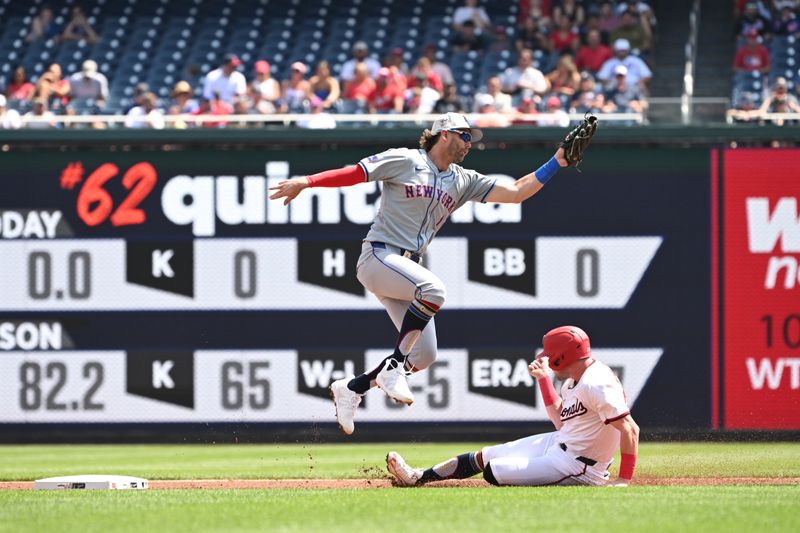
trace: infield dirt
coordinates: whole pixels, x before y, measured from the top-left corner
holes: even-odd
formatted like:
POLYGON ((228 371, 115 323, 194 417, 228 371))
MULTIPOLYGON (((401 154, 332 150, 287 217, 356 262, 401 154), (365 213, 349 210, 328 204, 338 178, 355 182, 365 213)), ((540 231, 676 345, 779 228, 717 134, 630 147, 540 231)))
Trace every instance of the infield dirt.
MULTIPOLYGON (((378 489, 395 488, 390 478, 374 478, 370 479, 272 479, 252 480, 238 479, 150 480, 150 488, 158 490, 181 489, 307 489, 311 490, 328 489, 378 489)), ((777 477, 688 477, 666 478, 644 476, 636 479, 635 486, 718 486, 741 485, 793 485, 800 484, 800 478, 792 477, 787 478, 777 477)), ((465 479, 444 481, 426 485, 422 488, 475 487, 487 487, 491 485, 480 479, 465 479)), ((13 482, 0 482, 0 490, 26 490, 33 489, 33 481, 17 481, 13 482)))

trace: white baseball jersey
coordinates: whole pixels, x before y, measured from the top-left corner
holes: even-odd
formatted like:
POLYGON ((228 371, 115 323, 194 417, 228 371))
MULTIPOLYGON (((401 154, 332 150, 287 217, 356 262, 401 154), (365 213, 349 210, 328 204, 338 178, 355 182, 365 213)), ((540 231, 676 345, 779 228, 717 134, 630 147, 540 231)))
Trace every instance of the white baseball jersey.
POLYGON ((466 169, 456 164, 450 164, 447 170, 439 171, 424 149, 397 148, 362 159, 359 163, 365 171, 367 181, 382 181, 383 185, 379 210, 366 238, 369 241, 385 242, 415 253, 422 253, 451 213, 468 201, 485 202, 496 181, 473 170, 466 169))
POLYGON ((577 384, 569 378, 562 387, 562 409, 560 416, 562 427, 558 431, 531 436, 507 443, 482 448, 484 463, 491 465, 492 473, 501 485, 525 485, 529 486, 586 484, 591 485, 604 485, 610 476, 607 470, 619 445, 620 433, 609 423, 629 415, 629 411, 622 386, 609 367, 595 360, 586 370, 577 384))
POLYGON ((570 454, 590 458, 601 464, 610 463, 619 445, 620 433, 609 423, 623 418, 630 413, 623 388, 617 377, 607 365, 595 360, 585 371, 577 383, 568 378, 562 386, 561 394, 563 403, 560 418, 563 424, 558 432, 562 443, 566 445, 570 454))

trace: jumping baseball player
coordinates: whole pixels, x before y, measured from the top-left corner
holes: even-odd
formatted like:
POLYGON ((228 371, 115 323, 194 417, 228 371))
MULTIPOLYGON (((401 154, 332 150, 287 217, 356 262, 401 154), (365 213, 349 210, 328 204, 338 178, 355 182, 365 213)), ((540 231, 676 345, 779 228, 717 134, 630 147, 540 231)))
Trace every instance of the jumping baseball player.
POLYGON ((400 486, 413 486, 446 479, 464 479, 482 472, 486 481, 495 485, 603 485, 626 486, 633 477, 637 458, 639 429, 630 415, 622 385, 609 367, 592 357, 589 338, 583 330, 574 326, 563 326, 550 331, 543 337, 543 353, 529 365, 529 372, 537 381, 549 417, 556 428, 556 432, 534 435, 504 444, 486 447, 479 451, 462 454, 425 470, 412 468, 395 452, 389 452, 386 458, 388 469, 400 486), (618 447, 622 452, 618 479, 610 484, 608 470, 618 447), (546 363, 563 383, 559 397, 547 372, 546 363))
POLYGON ((383 185, 379 211, 363 243, 362 252, 357 264, 357 278, 384 306, 399 332, 394 351, 375 368, 364 374, 335 381, 330 388, 336 408, 337 421, 346 434, 353 434, 356 410, 365 392, 377 385, 395 402, 409 405, 414 401, 406 376, 430 366, 436 358, 437 347, 434 317, 445 302, 445 286, 436 275, 418 263, 433 238, 453 211, 469 201, 519 203, 535 195, 561 167, 578 164, 596 128, 596 117, 590 117, 570 133, 552 158, 538 169, 510 184, 499 182, 477 172, 460 166, 474 142, 482 139, 482 131, 471 126, 464 115, 448 113, 437 118, 430 129, 424 131, 419 141, 420 149, 395 148, 363 159, 356 165, 280 182, 269 199, 284 199, 285 206, 307 187, 342 187, 370 181, 380 181, 383 185))

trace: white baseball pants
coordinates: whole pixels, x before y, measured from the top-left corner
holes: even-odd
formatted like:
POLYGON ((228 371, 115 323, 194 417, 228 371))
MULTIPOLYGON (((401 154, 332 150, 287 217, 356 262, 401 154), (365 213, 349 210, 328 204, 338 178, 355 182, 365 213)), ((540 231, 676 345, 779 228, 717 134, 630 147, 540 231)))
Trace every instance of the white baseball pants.
POLYGON ((559 432, 552 432, 527 437, 503 444, 482 448, 483 464, 491 467, 491 471, 500 485, 542 486, 547 485, 604 485, 608 478, 608 472, 601 469, 604 465, 589 466, 579 461, 559 446, 559 432))
MULTIPOLYGON (((428 269, 399 254, 399 250, 389 245, 382 249, 373 247, 370 242, 364 241, 362 252, 357 264, 357 277, 364 287, 374 294, 386 309, 395 326, 399 330, 406 312, 412 300, 416 298, 432 302, 439 306, 444 303, 445 291, 442 281, 428 269)), ((435 361, 437 353, 437 343, 434 319, 431 319, 416 341, 407 358, 410 364, 419 370, 427 368, 435 361)))

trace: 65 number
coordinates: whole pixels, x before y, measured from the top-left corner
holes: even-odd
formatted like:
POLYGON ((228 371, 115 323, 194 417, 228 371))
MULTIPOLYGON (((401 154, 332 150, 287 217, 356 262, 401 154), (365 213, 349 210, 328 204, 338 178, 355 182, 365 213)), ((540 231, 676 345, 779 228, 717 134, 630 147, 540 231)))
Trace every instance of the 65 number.
POLYGON ((268 361, 255 361, 251 362, 227 361, 222 364, 221 371, 222 378, 221 385, 221 391, 222 407, 227 410, 238 410, 243 409, 246 403, 250 409, 262 410, 270 407, 270 383, 266 376, 266 372, 270 366, 268 361))

